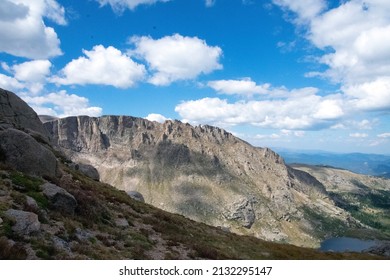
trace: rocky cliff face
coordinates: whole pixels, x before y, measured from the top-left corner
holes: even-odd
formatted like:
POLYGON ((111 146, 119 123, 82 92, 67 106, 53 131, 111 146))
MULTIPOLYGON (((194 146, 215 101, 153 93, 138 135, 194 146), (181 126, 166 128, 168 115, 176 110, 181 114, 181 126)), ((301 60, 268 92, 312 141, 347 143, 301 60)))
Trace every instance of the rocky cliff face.
POLYGON ((101 180, 125 191, 136 191, 142 194, 146 202, 168 211, 181 214, 187 217, 238 233, 252 235, 270 240, 283 241, 299 245, 314 246, 327 235, 348 227, 358 227, 362 226, 345 211, 335 205, 322 184, 309 174, 287 167, 281 157, 268 148, 256 148, 220 128, 209 126, 193 126, 176 121, 167 121, 162 124, 138 118, 122 116, 106 116, 98 118, 81 116, 61 119, 45 123, 45 128, 49 131, 55 146, 63 151, 73 160, 80 163, 93 165, 99 172, 101 180))

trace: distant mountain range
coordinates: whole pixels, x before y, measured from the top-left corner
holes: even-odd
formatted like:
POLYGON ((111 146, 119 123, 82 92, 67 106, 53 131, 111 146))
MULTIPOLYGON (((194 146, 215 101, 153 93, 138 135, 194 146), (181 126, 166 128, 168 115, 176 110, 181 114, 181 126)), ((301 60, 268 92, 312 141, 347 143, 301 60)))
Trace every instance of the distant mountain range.
POLYGON ((299 163, 304 164, 330 166, 345 169, 361 174, 390 178, 390 155, 369 154, 359 153, 351 153, 343 154, 320 151, 297 151, 278 148, 272 148, 282 156, 287 164, 299 163))

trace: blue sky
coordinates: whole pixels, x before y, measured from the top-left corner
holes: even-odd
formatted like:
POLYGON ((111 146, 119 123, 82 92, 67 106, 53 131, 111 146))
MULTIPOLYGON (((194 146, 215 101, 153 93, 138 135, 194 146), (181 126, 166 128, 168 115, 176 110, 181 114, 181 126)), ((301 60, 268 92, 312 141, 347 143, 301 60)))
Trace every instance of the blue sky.
POLYGON ((39 113, 59 116, 80 115, 132 115, 162 122, 166 119, 176 119, 195 124, 208 124, 222 127, 256 146, 279 147, 297 149, 315 149, 339 152, 358 152, 390 154, 390 2, 386 0, 351 0, 347 1, 303 0, 118 0, 1 0, 0 8, 0 87, 13 91, 19 95, 39 113))

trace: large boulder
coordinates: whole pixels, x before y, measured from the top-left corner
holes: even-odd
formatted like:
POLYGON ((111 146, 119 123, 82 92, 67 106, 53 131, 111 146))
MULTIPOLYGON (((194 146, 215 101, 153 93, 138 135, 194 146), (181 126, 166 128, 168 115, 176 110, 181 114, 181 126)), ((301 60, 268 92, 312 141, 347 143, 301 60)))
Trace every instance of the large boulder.
POLYGON ((29 235, 40 230, 40 223, 38 219, 38 217, 35 213, 18 210, 10 209, 4 213, 6 217, 14 222, 14 226, 13 224, 12 229, 15 233, 22 235, 29 235))
POLYGON ((55 176, 57 168, 57 160, 54 154, 47 148, 39 143, 30 135, 22 131, 11 128, 1 131, 0 132, 0 161, 3 161, 19 171, 34 175, 41 176, 46 175, 51 176, 55 176))
POLYGON ((51 203, 52 207, 61 212, 68 214, 73 215, 76 208, 78 204, 74 196, 68 192, 64 189, 56 185, 50 183, 46 183, 41 186, 42 191, 43 189, 43 194, 48 198, 50 203, 51 203))
POLYGON ((13 93, 0 88, 0 124, 3 128, 7 127, 11 127, 28 132, 34 134, 40 134, 43 138, 47 140, 48 133, 44 128, 38 116, 32 108, 27 105, 23 100, 13 93))
POLYGON ((76 164, 72 164, 72 168, 79 171, 88 177, 96 181, 100 181, 100 177, 99 173, 96 168, 91 165, 87 164, 78 163, 76 164))
POLYGON ((47 131, 46 131, 34 110, 26 104, 23 100, 13 93, 0 88, 0 161, 7 163, 12 167, 22 172, 34 175, 41 176, 45 175, 50 176, 55 176, 57 169, 57 159, 48 147, 49 140, 47 131))
POLYGON ((141 202, 145 202, 145 200, 142 194, 136 191, 128 191, 127 194, 132 198, 136 200, 141 202))

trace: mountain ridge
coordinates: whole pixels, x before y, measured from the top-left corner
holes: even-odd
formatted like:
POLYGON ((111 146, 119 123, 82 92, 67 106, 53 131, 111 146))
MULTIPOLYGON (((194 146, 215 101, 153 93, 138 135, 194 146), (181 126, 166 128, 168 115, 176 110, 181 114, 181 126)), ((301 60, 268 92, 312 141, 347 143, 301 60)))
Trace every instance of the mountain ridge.
POLYGON ((282 149, 277 149, 278 153, 282 155, 288 165, 296 163, 315 165, 323 165, 336 167, 350 170, 356 173, 374 176, 378 176, 388 178, 390 178, 390 155, 389 155, 358 153, 335 153, 323 151, 298 151, 282 149))
POLYGON ((152 122, 144 119, 127 116, 104 116, 97 118, 80 116, 66 118, 44 123, 45 128, 49 131, 54 145, 74 161, 94 166, 99 172, 101 180, 125 191, 137 191, 143 194, 146 202, 170 212, 181 214, 192 219, 230 230, 237 233, 251 235, 269 240, 316 247, 325 235, 344 228, 365 227, 343 209, 336 206, 321 183, 308 173, 296 170, 285 165, 283 158, 268 148, 255 147, 220 128, 206 125, 196 127, 177 121, 169 120, 163 123, 152 122), (325 218, 326 222, 319 221, 325 226, 334 228, 324 230, 323 234, 317 233, 318 224, 312 220, 313 212, 325 218))

